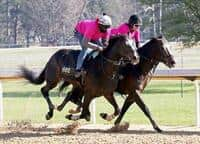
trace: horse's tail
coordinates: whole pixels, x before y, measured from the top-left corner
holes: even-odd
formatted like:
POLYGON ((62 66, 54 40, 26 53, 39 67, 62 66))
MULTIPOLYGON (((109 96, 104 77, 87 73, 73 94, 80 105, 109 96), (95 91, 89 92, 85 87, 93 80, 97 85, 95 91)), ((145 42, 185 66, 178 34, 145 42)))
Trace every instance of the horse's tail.
POLYGON ((24 66, 20 68, 21 70, 21 76, 23 77, 31 83, 34 84, 38 85, 43 83, 45 79, 45 72, 46 68, 44 68, 38 77, 35 77, 33 72, 29 70, 25 67, 24 66))

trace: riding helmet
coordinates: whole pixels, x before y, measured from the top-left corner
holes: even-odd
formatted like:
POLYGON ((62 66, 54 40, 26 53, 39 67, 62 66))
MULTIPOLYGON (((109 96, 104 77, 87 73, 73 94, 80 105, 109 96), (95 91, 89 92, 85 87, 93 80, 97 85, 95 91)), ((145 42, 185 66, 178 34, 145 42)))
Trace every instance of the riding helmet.
POLYGON ((111 26, 112 25, 112 21, 110 16, 109 16, 104 13, 102 13, 104 14, 100 16, 99 19, 98 23, 105 26, 111 26))
POLYGON ((135 15, 131 15, 128 21, 128 24, 132 26, 136 24, 138 25, 142 25, 142 21, 140 17, 139 16, 134 14, 135 15))

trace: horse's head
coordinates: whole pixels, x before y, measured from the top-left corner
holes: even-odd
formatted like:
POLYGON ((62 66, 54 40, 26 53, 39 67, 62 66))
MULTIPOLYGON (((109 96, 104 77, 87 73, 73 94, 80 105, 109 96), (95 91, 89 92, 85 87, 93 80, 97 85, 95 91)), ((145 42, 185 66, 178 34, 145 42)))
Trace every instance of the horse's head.
POLYGON ((139 62, 139 55, 138 55, 136 47, 133 40, 127 36, 125 35, 120 35, 113 37, 110 39, 108 48, 110 48, 110 54, 111 52, 117 61, 118 58, 118 60, 120 59, 127 60, 134 64, 139 62))
POLYGON ((167 40, 164 37, 160 36, 156 38, 152 38, 150 42, 151 44, 152 42, 152 48, 151 50, 153 54, 152 59, 154 59, 158 61, 162 62, 170 68, 174 67, 176 63, 173 56, 168 44, 167 40))

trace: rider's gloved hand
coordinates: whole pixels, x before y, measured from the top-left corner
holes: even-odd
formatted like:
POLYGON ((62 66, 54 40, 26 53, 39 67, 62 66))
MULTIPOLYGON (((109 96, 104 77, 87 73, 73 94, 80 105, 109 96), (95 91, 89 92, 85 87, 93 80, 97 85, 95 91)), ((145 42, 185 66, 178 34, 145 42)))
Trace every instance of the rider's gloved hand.
POLYGON ((99 51, 103 51, 104 48, 102 46, 98 46, 97 48, 99 51))

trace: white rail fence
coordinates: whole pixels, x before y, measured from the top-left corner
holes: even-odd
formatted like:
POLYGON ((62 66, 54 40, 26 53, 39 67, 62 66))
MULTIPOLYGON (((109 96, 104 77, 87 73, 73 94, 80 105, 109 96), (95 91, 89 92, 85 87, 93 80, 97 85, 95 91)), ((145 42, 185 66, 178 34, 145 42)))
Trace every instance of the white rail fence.
POLYGON ((1 81, 0 82, 0 124, 3 120, 3 91, 1 81))

